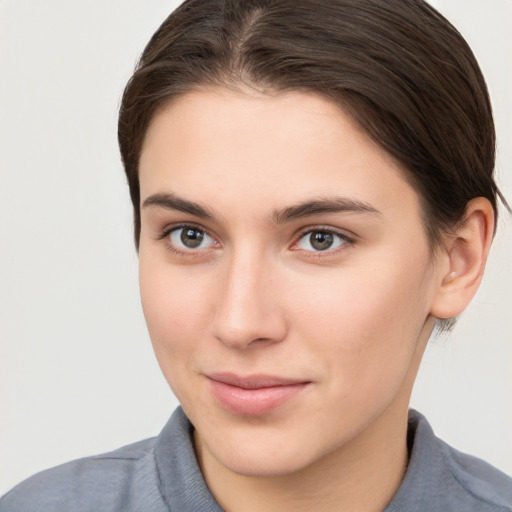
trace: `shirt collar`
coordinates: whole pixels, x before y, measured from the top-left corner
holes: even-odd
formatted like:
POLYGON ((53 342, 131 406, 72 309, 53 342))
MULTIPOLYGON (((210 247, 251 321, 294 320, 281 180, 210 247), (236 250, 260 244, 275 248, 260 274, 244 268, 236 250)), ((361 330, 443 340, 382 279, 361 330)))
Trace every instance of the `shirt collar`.
POLYGON ((157 439, 155 446, 155 458, 160 480, 160 490, 170 510, 183 512, 194 511, 223 512, 208 488, 198 465, 193 446, 192 437, 193 427, 180 406, 175 411, 157 439))
MULTIPOLYGON (((221 508, 209 490, 198 465, 193 446, 193 427, 180 406, 178 407, 156 440, 155 449, 155 458, 160 479, 159 484, 161 492, 170 509, 182 512, 193 511, 223 512, 221 508)), ((435 510, 432 493, 426 493, 424 489, 433 489, 442 487, 442 478, 444 464, 441 451, 437 445, 438 441, 426 419, 418 412, 411 410, 409 413, 408 438, 410 450, 410 458, 405 477, 397 492, 384 512, 416 511, 435 510)))

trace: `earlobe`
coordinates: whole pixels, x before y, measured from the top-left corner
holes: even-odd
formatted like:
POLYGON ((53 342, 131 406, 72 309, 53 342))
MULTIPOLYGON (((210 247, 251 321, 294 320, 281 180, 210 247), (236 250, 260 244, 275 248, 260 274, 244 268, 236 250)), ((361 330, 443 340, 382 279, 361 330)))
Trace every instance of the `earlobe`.
POLYGON ((438 286, 431 308, 431 314, 437 318, 454 318, 464 311, 478 290, 483 274, 494 232, 494 211, 491 204, 487 199, 480 197, 472 200, 468 203, 464 218, 454 233, 449 235, 442 251, 446 265, 439 266, 438 286))

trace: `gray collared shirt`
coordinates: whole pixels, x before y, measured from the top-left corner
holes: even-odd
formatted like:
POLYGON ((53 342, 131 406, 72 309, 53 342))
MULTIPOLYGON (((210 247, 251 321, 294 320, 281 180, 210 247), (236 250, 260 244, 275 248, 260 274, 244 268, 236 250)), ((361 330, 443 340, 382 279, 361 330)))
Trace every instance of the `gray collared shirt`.
MULTIPOLYGON (((221 508, 207 487, 195 457, 192 441, 193 428, 182 409, 178 407, 158 437, 138 442, 109 453, 77 460, 39 473, 18 485, 0 500, 0 512, 55 512, 60 511, 89 512, 136 512, 222 512, 221 508)), ((384 512, 512 512, 512 479, 481 460, 458 452, 436 437, 426 419, 416 411, 410 411, 408 436, 411 449, 410 462, 404 479, 395 496, 384 512)))

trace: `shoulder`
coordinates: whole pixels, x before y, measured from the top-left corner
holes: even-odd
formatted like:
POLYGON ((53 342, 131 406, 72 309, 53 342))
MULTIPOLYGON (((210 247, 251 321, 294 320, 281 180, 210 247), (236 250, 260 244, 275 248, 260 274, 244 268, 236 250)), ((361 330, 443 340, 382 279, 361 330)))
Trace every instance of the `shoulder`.
POLYGON ((460 452, 436 437, 431 427, 425 418, 415 411, 410 411, 408 438, 410 449, 410 459, 408 468, 402 484, 386 512, 402 510, 415 511, 423 510, 449 512, 512 512, 512 478, 480 459, 460 452))
POLYGON ((79 512, 91 511, 128 510, 123 508, 122 504, 138 487, 142 494, 153 491, 152 486, 156 487, 156 477, 154 473, 153 453, 154 439, 147 439, 104 454, 77 460, 43 471, 29 478, 4 495, 0 501, 0 512, 22 511, 31 512, 48 512, 70 510, 79 512))
POLYGON ((0 499, 0 512, 60 512, 64 511, 83 512, 132 512, 147 511, 156 512, 209 510, 221 512, 220 508, 206 486, 195 457, 192 439, 193 426, 179 406, 158 436, 126 446, 112 452, 73 461, 39 473, 21 483, 0 499))
POLYGON ((486 462, 476 457, 460 452, 439 439, 438 444, 447 468, 449 468, 453 483, 453 489, 459 488, 476 502, 480 503, 481 510, 487 510, 486 505, 489 510, 504 511, 512 511, 512 478, 486 462))

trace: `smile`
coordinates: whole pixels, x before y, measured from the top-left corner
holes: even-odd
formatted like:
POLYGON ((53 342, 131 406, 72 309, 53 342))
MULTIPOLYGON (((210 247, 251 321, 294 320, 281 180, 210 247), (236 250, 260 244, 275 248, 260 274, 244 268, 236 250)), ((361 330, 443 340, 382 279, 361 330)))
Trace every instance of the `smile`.
POLYGON ((223 408, 236 415, 249 416, 260 416, 268 413, 279 407, 305 389, 311 383, 307 381, 301 381, 263 375, 241 377, 231 374, 224 373, 207 375, 213 396, 223 408))

